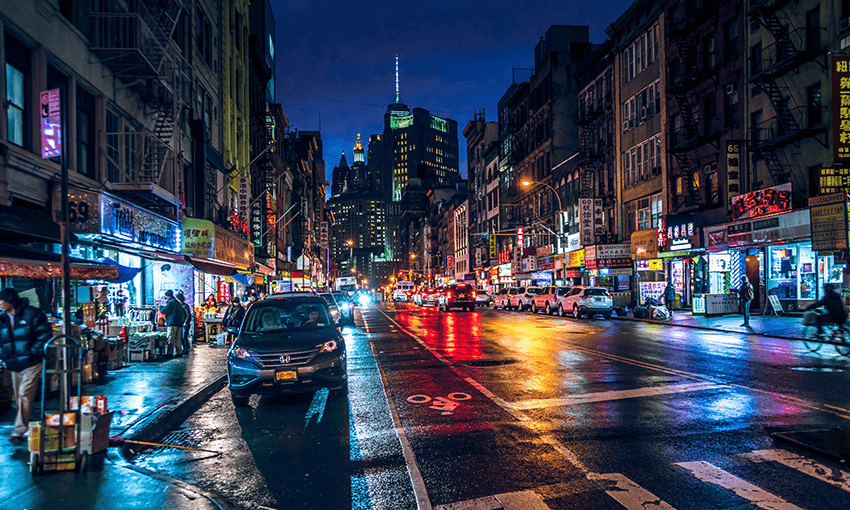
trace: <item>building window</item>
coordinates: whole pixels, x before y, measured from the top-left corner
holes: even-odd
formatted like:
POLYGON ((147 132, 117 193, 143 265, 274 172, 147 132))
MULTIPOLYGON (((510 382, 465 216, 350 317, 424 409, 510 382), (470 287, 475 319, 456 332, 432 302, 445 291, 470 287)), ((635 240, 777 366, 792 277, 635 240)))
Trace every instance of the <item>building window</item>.
POLYGON ((820 12, 820 8, 817 7, 806 14, 806 42, 808 51, 813 51, 818 49, 821 44, 821 33, 820 12))
POLYGON ((809 127, 814 127, 822 122, 822 114, 821 110, 822 102, 822 94, 821 83, 816 84, 807 88, 808 124, 809 127))
POLYGON ((751 75, 754 75, 758 73, 762 70, 763 59, 762 54, 762 46, 760 42, 751 47, 750 52, 750 59, 751 75))
POLYGON ((77 172, 91 178, 95 178, 95 157, 93 143, 95 139, 93 117, 94 119, 95 100, 94 96, 78 86, 77 88, 76 135, 76 148, 77 152, 76 159, 76 168, 77 172))
POLYGON ((651 228, 657 228, 661 217, 663 213, 663 204, 662 200, 661 193, 653 195, 650 199, 651 223, 651 228))
POLYGON ((197 47, 198 51, 208 66, 212 68, 212 31, 210 23, 204 13, 198 8, 197 17, 197 25, 196 29, 197 33, 197 47))
POLYGON ((725 26, 725 32, 724 59, 730 59, 737 54, 738 38, 737 20, 733 20, 725 26))
POLYGON ((712 206, 720 204, 720 197, 719 176, 717 172, 717 162, 713 162, 704 166, 705 182, 706 180, 707 205, 712 206))
POLYGON ((726 86, 725 93, 724 116, 724 126, 729 129, 739 122, 739 108, 737 87, 735 83, 731 83, 726 86))
POLYGON ((8 140, 12 143, 19 146, 24 146, 25 118, 25 76, 23 71, 10 64, 6 63, 7 113, 8 140))

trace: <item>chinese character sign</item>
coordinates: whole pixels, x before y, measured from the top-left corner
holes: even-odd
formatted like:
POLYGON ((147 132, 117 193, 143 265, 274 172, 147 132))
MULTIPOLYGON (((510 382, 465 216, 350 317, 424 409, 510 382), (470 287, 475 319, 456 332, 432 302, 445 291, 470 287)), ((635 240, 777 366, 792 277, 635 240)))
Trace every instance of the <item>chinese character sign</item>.
POLYGON ((524 247, 524 232, 523 227, 517 227, 517 245, 520 249, 524 247))
POLYGON ((237 191, 238 209, 239 215, 243 217, 243 218, 248 217, 248 213, 250 190, 248 177, 240 176, 237 181, 237 191))
POLYGON ((791 183, 783 184, 737 196, 732 199, 732 205, 731 214, 732 218, 736 220, 740 219, 755 218, 791 210, 791 183))
POLYGON ((741 151, 742 143, 739 141, 730 141, 726 141, 726 155, 727 177, 727 191, 729 203, 731 205, 733 197, 737 196, 740 192, 740 171, 741 151))
POLYGON ((40 116, 41 120, 42 158, 51 158, 61 156, 62 152, 62 132, 61 119, 60 92, 59 88, 41 92, 41 111, 40 116))
POLYGON ((594 224, 594 199, 588 198, 580 198, 579 209, 579 224, 580 241, 583 246, 587 246, 595 244, 594 224))
POLYGON ((605 235, 604 217, 603 200, 600 198, 593 199, 594 207, 594 234, 597 236, 601 236, 605 235))
POLYGON ((836 163, 850 161, 850 56, 832 56, 831 61, 832 80, 833 146, 833 156, 836 163))
POLYGON ((844 167, 822 167, 815 170, 815 195, 827 195, 835 193, 850 193, 850 168, 844 167))

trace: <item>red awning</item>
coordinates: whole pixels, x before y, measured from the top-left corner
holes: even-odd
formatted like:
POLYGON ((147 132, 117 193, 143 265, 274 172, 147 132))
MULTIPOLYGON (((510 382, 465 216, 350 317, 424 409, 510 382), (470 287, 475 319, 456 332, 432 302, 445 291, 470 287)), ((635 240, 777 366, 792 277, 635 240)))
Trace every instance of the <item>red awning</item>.
POLYGON ((200 259, 188 256, 183 256, 184 259, 199 271, 209 274, 223 276, 234 276, 237 272, 236 267, 229 265, 204 259, 200 259))

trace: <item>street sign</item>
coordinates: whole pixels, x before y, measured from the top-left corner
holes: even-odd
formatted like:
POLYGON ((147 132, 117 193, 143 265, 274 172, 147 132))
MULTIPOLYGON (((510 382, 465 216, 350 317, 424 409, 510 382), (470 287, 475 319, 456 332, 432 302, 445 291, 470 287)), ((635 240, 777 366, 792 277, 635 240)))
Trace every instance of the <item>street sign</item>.
POLYGON ((57 157, 62 155, 62 131, 61 118, 60 89, 53 89, 41 92, 41 146, 42 158, 50 158, 57 157))

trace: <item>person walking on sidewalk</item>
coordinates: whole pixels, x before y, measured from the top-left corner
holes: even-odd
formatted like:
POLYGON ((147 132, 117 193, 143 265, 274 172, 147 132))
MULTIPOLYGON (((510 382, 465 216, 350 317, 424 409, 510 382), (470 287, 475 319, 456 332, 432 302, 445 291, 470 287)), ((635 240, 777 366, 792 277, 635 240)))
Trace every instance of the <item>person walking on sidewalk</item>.
POLYGON ((751 303, 754 298, 754 288, 745 274, 742 278, 741 286, 739 290, 739 295, 741 302, 744 321, 743 326, 749 326, 750 314, 750 307, 751 303))
MULTIPOLYGON (((240 301, 239 297, 234 296, 230 305, 226 311, 222 322, 222 326, 226 332, 228 328, 240 328, 246 312, 240 301)), ((228 332, 228 343, 232 342, 234 335, 228 332)))
POLYGON ((182 291, 179 291, 176 297, 184 313, 184 321, 182 329, 182 345, 183 351, 187 353, 191 348, 191 344, 189 339, 190 329, 194 322, 192 311, 188 304, 185 303, 185 296, 182 291))
POLYGON ((25 439, 31 415, 32 405, 38 383, 41 377, 44 345, 53 337, 52 328, 45 314, 39 309, 29 305, 27 299, 22 299, 14 289, 7 288, 0 291, 0 357, 12 373, 12 379, 16 410, 15 422, 9 441, 15 444, 21 444, 25 439))
POLYGON ((160 311, 165 317, 165 325, 167 328, 168 345, 166 351, 166 357, 172 357, 172 350, 176 353, 176 357, 182 357, 182 348, 181 333, 184 323, 184 314, 182 306, 175 298, 172 290, 166 290, 165 295, 167 303, 160 311))
POLYGON ((665 305, 670 314, 672 320, 673 308, 673 304, 675 300, 675 289, 671 283, 668 283, 664 291, 664 295, 665 305))

